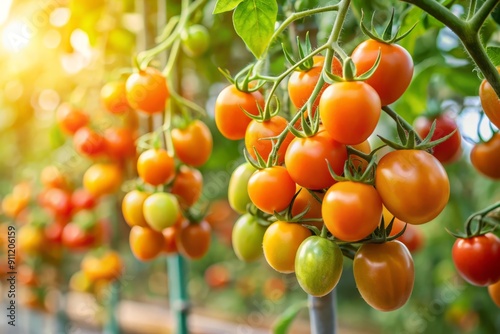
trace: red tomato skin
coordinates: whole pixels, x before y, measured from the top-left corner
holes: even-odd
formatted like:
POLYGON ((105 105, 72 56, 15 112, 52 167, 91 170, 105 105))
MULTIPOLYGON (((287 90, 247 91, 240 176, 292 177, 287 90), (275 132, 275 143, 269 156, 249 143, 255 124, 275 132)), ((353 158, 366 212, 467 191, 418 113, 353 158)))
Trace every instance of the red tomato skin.
POLYGON ((106 142, 103 136, 89 128, 84 126, 79 129, 74 133, 73 142, 76 150, 81 154, 89 157, 94 158, 103 154, 106 150, 106 142))

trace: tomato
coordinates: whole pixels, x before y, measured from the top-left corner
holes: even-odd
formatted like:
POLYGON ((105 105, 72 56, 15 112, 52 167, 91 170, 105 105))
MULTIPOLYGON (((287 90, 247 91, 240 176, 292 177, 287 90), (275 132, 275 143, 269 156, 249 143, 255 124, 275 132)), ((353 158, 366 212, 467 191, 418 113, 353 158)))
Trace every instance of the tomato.
POLYGON ((380 51, 381 56, 379 64, 373 75, 365 81, 375 89, 380 98, 382 105, 389 105, 398 99, 405 92, 411 81, 414 67, 412 58, 406 49, 396 44, 387 44, 370 39, 363 42, 356 47, 350 56, 356 66, 358 76, 369 70, 375 63, 377 57, 380 51))
POLYGON ((257 260, 263 255, 262 246, 263 237, 267 227, 264 226, 258 223, 257 218, 249 214, 244 214, 235 223, 232 230, 232 243, 233 249, 236 255, 241 261, 248 262, 252 262, 257 260))
POLYGON ((319 131, 316 135, 306 138, 302 138, 298 137, 293 139, 288 148, 285 155, 285 165, 293 180, 299 185, 305 188, 319 190, 330 186, 336 182, 329 172, 328 163, 337 175, 342 175, 345 162, 347 158, 347 151, 345 145, 337 143, 326 131, 319 131))
POLYGON ((79 188, 74 191, 71 195, 71 203, 73 211, 74 212, 76 212, 82 210, 86 210, 94 208, 97 204, 97 200, 89 191, 84 188, 79 188))
POLYGON ((68 222, 64 219, 58 219, 45 226, 44 230, 44 234, 45 238, 49 243, 54 244, 61 244, 62 242, 62 236, 64 228, 67 224, 68 222))
POLYGON ((97 157, 104 153, 106 149, 106 142, 103 136, 86 126, 83 126, 74 133, 73 139, 73 143, 75 148, 77 152, 83 155, 88 157, 93 158, 97 157))
MULTIPOLYGON (((288 125, 288 123, 286 119, 280 116, 275 116, 264 122, 253 120, 248 125, 245 136, 245 146, 250 156, 257 160, 255 149, 263 159, 267 161, 270 153, 271 153, 273 145, 273 141, 264 138, 276 137, 286 129, 288 125)), ((292 133, 289 131, 277 152, 277 164, 283 164, 285 153, 288 146, 294 137, 292 133)))
POLYGON ((433 141, 441 138, 456 130, 456 132, 449 138, 445 141, 433 147, 433 155, 443 164, 454 162, 460 157, 461 151, 461 136, 456 123, 454 119, 444 113, 434 118, 428 118, 424 116, 420 116, 415 120, 414 125, 415 130, 421 138, 425 138, 429 134, 432 123, 436 120, 436 126, 435 131, 431 139, 433 141))
POLYGON ((25 208, 27 206, 22 201, 17 198, 12 194, 8 194, 2 199, 1 208, 2 213, 9 217, 14 218, 18 217, 25 208))
POLYGON ((127 112, 130 108, 126 95, 126 85, 124 81, 112 81, 105 84, 102 88, 100 94, 101 101, 104 106, 106 110, 114 114, 123 114, 127 112))
MULTIPOLYGON (((490 83, 485 79, 481 83, 479 90, 479 94, 481 102, 482 107, 484 112, 491 122, 498 128, 500 128, 500 100, 490 83)), ((497 69, 500 73, 500 66, 497 66, 497 69)))
POLYGON ((287 208, 295 194, 296 185, 285 168, 281 166, 275 166, 262 169, 255 172, 250 178, 248 184, 248 195, 256 207, 265 212, 271 214, 275 211, 280 212, 287 208))
POLYGON ((122 180, 122 170, 118 165, 109 163, 96 163, 87 169, 83 176, 83 186, 90 194, 96 197, 113 193, 119 190, 122 180))
POLYGON ((390 311, 395 310, 403 306, 410 297, 413 289, 414 281, 414 265, 412 257, 405 245, 398 241, 392 241, 380 244, 368 243, 362 245, 357 252, 353 261, 353 272, 356 285, 363 299, 372 307, 380 311, 390 311))
POLYGON ((129 242, 132 252, 136 258, 142 261, 146 261, 151 260, 155 258, 163 251, 164 247, 164 238, 162 233, 154 230, 148 227, 136 226, 132 226, 129 236, 129 242))
POLYGON ((69 283, 68 281, 69 288, 70 290, 78 292, 90 292, 92 287, 92 283, 88 277, 82 272, 84 271, 76 271, 70 278, 69 283))
POLYGON ((171 189, 171 193, 177 196, 180 204, 184 208, 188 208, 192 206, 197 202, 200 197, 202 193, 203 183, 203 178, 201 172, 197 169, 182 165, 178 171, 176 175, 171 189))
POLYGON ((172 227, 168 227, 162 231, 162 233, 164 237, 164 245, 163 252, 168 255, 175 254, 179 251, 178 250, 176 242, 177 235, 179 231, 179 227, 177 226, 170 226, 172 227))
POLYGON ((89 226, 82 226, 78 223, 73 221, 69 223, 64 227, 62 235, 62 242, 65 247, 74 251, 84 251, 96 245, 102 241, 103 226, 101 222, 97 222, 89 226))
POLYGON ((488 286, 488 291, 491 298, 494 303, 500 308, 500 281, 497 282, 488 286))
POLYGON ((298 282, 304 291, 313 296, 317 297, 321 297, 331 292, 339 282, 342 273, 343 265, 343 255, 338 245, 334 242, 319 236, 310 236, 301 243, 297 251, 295 261, 295 272, 298 282))
POLYGON ((332 138, 342 144, 351 145, 359 144, 366 140, 374 131, 380 117, 381 107, 380 99, 374 89, 364 82, 353 81, 335 83, 325 89, 321 97, 319 105, 320 115, 324 126, 332 138))
POLYGON ((153 114, 163 112, 167 101, 170 95, 166 80, 166 79, 160 71, 152 67, 148 67, 130 75, 126 81, 126 97, 129 104, 132 108, 142 111, 148 114, 153 114))
POLYGON ((45 245, 46 241, 44 237, 44 233, 41 228, 31 224, 20 226, 17 236, 18 247, 21 254, 32 255, 36 255, 40 253, 45 245))
POLYGON ((26 264, 21 264, 17 269, 17 279, 20 284, 24 286, 36 287, 40 283, 34 268, 33 268, 26 264))
POLYGON ((465 239, 459 237, 455 242, 452 249, 452 258, 456 268, 461 277, 471 284, 478 286, 487 286, 495 283, 500 280, 500 250, 500 238, 490 232, 486 234, 465 239))
POLYGON ((56 188, 51 188, 46 191, 44 195, 44 207, 54 214, 54 215, 59 216, 67 217, 71 215, 73 209, 71 199, 71 194, 64 190, 56 188))
MULTIPOLYGON (((313 56, 314 64, 312 68, 308 70, 302 70, 294 71, 290 77, 287 86, 290 99, 295 106, 299 109, 304 105, 312 94, 317 83, 322 74, 322 70, 324 65, 324 56, 313 56)), ((332 63, 332 73, 338 76, 342 76, 342 64, 338 58, 334 57, 332 63)), ((313 115, 317 108, 321 95, 329 85, 325 83, 312 105, 313 115)))
POLYGON ((143 213, 146 221, 151 228, 157 231, 161 231, 166 228, 174 225, 179 214, 179 205, 176 197, 169 193, 159 192, 153 194, 146 198, 143 204, 143 213))
POLYGON ((210 45, 210 35, 207 28, 202 25, 196 24, 189 26, 181 33, 182 49, 186 55, 190 57, 195 58, 200 56, 204 54, 208 49, 210 45))
POLYGON ((251 203, 251 201, 247 191, 249 179, 256 170, 251 164, 247 163, 243 163, 234 170, 230 178, 228 189, 228 198, 231 208, 238 212, 242 214, 246 212, 247 205, 251 203))
MULTIPOLYGON (((292 208, 292 215, 295 216, 308 209, 307 213, 302 217, 301 222, 302 223, 315 226, 321 230, 323 223, 322 221, 313 221, 308 219, 322 219, 321 206, 321 202, 316 199, 311 193, 311 191, 301 187, 297 185, 297 191, 301 190, 295 198, 292 208)), ((324 193, 320 192, 314 192, 315 196, 317 196, 321 201, 324 197, 324 193)))
POLYGON ((219 264, 213 264, 205 270, 204 277, 207 284, 210 288, 222 288, 226 287, 229 283, 231 279, 229 270, 223 265, 219 264))
POLYGON ((71 135, 75 133, 79 129, 89 123, 89 117, 84 111, 75 108, 69 104, 63 103, 57 108, 56 112, 56 116, 57 122, 62 131, 66 133, 71 135))
POLYGON ((490 140, 484 143, 480 143, 475 145, 472 149, 470 153, 471 162, 475 169, 485 176, 494 179, 500 179, 500 133, 496 133, 490 140))
POLYGON ((40 179, 43 186, 47 188, 59 188, 63 189, 67 187, 67 182, 65 177, 61 171, 56 166, 50 165, 43 168, 40 175, 40 179))
POLYGON ((211 154, 213 145, 213 141, 211 133, 206 124, 199 120, 193 120, 187 127, 182 129, 178 128, 172 130, 171 132, 174 149, 177 157, 184 163, 195 167, 203 165, 207 162, 211 154))
POLYGON ((444 208, 447 204, 450 192, 450 184, 445 170, 436 158, 427 152, 419 150, 397 150, 387 154, 380 159, 375 174, 375 186, 380 195, 385 206, 396 217, 409 224, 423 224, 435 218, 444 208))
POLYGON ((164 149, 160 148, 161 149, 150 149, 141 153, 137 161, 137 167, 138 175, 147 183, 155 186, 170 182, 175 177, 175 162, 173 157, 164 149))
POLYGON ((297 251, 301 243, 306 239, 311 236, 311 232, 305 227, 297 223, 291 223, 280 221, 278 221, 273 223, 269 226, 264 234, 262 245, 265 258, 268 264, 275 270, 281 273, 293 273, 295 270, 295 260, 297 251))
POLYGON ((177 235, 176 241, 179 253, 189 259, 200 259, 208 252, 211 242, 211 229, 209 224, 204 220, 198 223, 191 223, 187 220, 185 220, 182 225, 177 235))
POLYGON ((376 229, 380 222, 382 215, 382 201, 376 189, 372 185, 349 181, 345 181, 334 184, 326 193, 323 199, 322 206, 322 215, 326 226, 333 235, 341 240, 352 242, 360 240, 370 235, 376 229))
POLYGON ((215 119, 216 125, 222 135, 228 139, 235 140, 244 139, 246 129, 251 120, 242 110, 242 109, 253 115, 258 115, 259 111, 258 107, 264 108, 265 103, 264 98, 261 93, 257 91, 250 93, 239 91, 235 85, 230 85, 221 91, 216 100, 215 105, 215 119))
MULTIPOLYGON (((362 171, 366 170, 368 163, 369 162, 360 157, 355 154, 349 154, 349 158, 350 158, 353 165, 356 170, 361 169, 362 171)), ((371 152, 371 146, 368 140, 365 140, 365 141, 361 143, 356 145, 352 145, 352 149, 353 148, 363 153, 369 155, 371 152)))
POLYGON ((136 140, 134 133, 128 128, 108 128, 104 133, 104 137, 106 144, 106 153, 109 158, 117 160, 121 160, 134 157, 136 153, 135 138, 136 140))
POLYGON ((105 280, 112 280, 116 279, 121 276, 124 267, 123 262, 120 256, 117 252, 111 250, 107 250, 102 254, 95 255, 91 253, 87 253, 83 259, 81 263, 81 269, 86 276, 92 281, 105 280))
MULTIPOLYGON (((407 224, 399 219, 395 217, 393 223, 389 236, 394 236, 398 234, 406 227, 405 232, 400 236, 397 239, 405 245, 411 253, 416 252, 422 248, 424 243, 424 236, 422 231, 415 225, 407 224)), ((393 216, 384 206, 383 212, 385 227, 387 227, 391 221, 393 216)))
POLYGON ((144 217, 143 210, 143 206, 144 202, 150 194, 139 190, 132 190, 125 195, 122 201, 122 212, 125 222, 131 227, 136 225, 146 227, 147 223, 144 217))

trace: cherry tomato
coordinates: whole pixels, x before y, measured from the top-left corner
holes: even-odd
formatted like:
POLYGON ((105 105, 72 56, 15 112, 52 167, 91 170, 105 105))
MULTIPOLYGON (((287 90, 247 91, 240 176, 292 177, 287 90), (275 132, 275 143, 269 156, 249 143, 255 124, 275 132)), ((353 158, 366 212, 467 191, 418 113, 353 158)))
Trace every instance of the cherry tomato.
POLYGON ((179 205, 176 197, 169 193, 159 192, 151 195, 146 198, 143 204, 143 212, 145 220, 151 228, 157 231, 161 231, 166 228, 174 225, 179 214, 179 205))
POLYGON ((497 282, 488 286, 488 292, 492 300, 496 305, 496 306, 500 308, 500 281, 497 282))
POLYGON ((208 160, 212 152, 213 142, 212 136, 209 129, 206 124, 199 120, 193 120, 187 127, 182 129, 178 128, 172 130, 171 132, 174 149, 177 157, 184 163, 196 167, 205 164, 208 160))
POLYGON ((177 254, 178 250, 176 242, 177 235, 179 232, 180 227, 178 226, 170 226, 172 227, 168 227, 162 231, 162 233, 164 237, 164 247, 163 252, 168 255, 177 254))
POLYGON ((103 229, 102 222, 95 222, 87 226, 83 226, 79 223, 73 221, 69 223, 64 227, 62 235, 62 242, 65 247, 74 251, 84 251, 98 244, 102 241, 102 237, 103 229))
POLYGON ((187 220, 185 220, 180 229, 176 240, 179 253, 189 259, 200 259, 208 252, 211 242, 211 229, 209 224, 204 220, 198 223, 191 223, 187 220))
POLYGON ((380 62, 373 75, 365 81, 374 88, 380 97, 382 105, 389 105, 398 99, 405 92, 411 81, 414 67, 412 58, 406 49, 396 44, 388 44, 370 39, 363 42, 356 47, 352 53, 351 57, 356 67, 358 76, 372 68, 379 53, 381 54, 380 62))
POLYGON ((59 125, 62 131, 66 133, 71 135, 75 133, 79 129, 89 123, 89 117, 84 111, 75 108, 69 104, 65 103, 60 105, 56 111, 56 118, 59 125))
POLYGON ((105 280, 112 280, 116 279, 121 276, 124 267, 123 262, 120 256, 116 251, 108 250, 102 254, 95 255, 91 253, 87 253, 83 259, 81 263, 81 269, 86 276, 92 281, 105 280))
MULTIPOLYGON (((500 128, 500 100, 490 83, 485 79, 481 83, 479 90, 479 94, 481 102, 482 107, 484 112, 491 122, 498 128, 500 128)), ((497 66, 497 69, 500 73, 500 66, 497 66)))
POLYGON ((44 232, 41 228, 31 224, 27 224, 20 227, 16 237, 18 243, 18 247, 21 254, 31 255, 31 256, 39 254, 45 246, 46 241, 44 237, 44 232))
POLYGON ((150 149, 140 154, 137 163, 137 167, 138 175, 147 183, 155 186, 170 182, 175 177, 175 165, 174 158, 168 154, 167 150, 161 149, 150 149))
POLYGON ((71 215, 73 209, 72 204, 71 198, 71 194, 64 190, 56 188, 51 188, 46 191, 44 195, 44 207, 57 216, 67 217, 71 215))
POLYGON ((266 227, 258 223, 257 218, 249 214, 243 214, 236 222, 233 227, 232 234, 232 243, 233 249, 236 255, 241 261, 248 262, 252 262, 258 260, 263 254, 262 245, 264 234, 266 230, 266 227))
POLYGON ((210 35, 207 28, 202 25, 195 24, 190 26, 189 26, 181 33, 182 49, 187 56, 194 58, 199 57, 205 53, 208 49, 210 45, 210 35))
POLYGON ((470 152, 470 156, 471 162, 475 169, 485 176, 494 179, 500 179, 500 133, 496 133, 490 140, 484 143, 480 143, 475 145, 470 152))
POLYGON ((102 88, 100 94, 101 101, 107 111, 114 114, 123 114, 127 112, 130 108, 126 95, 126 86, 124 81, 112 81, 105 84, 102 88))
POLYGON ((177 196, 179 200, 179 204, 184 208, 188 208, 192 206, 197 202, 200 197, 202 193, 203 182, 203 178, 201 172, 197 169, 182 165, 175 176, 171 190, 172 194, 177 196))
POLYGON ((267 213, 272 214, 276 211, 279 212, 287 208, 295 194, 296 185, 284 167, 280 166, 275 166, 262 169, 255 172, 250 178, 248 184, 248 194, 251 200, 257 208, 267 213))
POLYGON ((106 149, 106 142, 103 136, 89 128, 90 127, 83 126, 74 133, 73 139, 73 143, 75 148, 77 152, 87 157, 94 158, 104 153, 106 149))
POLYGON ((45 238, 49 243, 54 244, 61 244, 62 242, 62 235, 64 227, 66 226, 68 222, 64 219, 57 219, 44 227, 44 234, 45 238))
MULTIPOLYGON (((263 159, 267 161, 273 145, 272 141, 264 138, 276 137, 286 129, 288 125, 288 123, 286 119, 280 116, 274 116, 267 121, 261 122, 253 120, 248 125, 245 136, 245 146, 250 156, 257 160, 257 157, 254 150, 256 150, 263 159)), ((292 133, 289 131, 277 152, 277 164, 283 164, 285 153, 288 146, 294 137, 292 133)))
POLYGON ((95 207, 97 203, 97 199, 87 190, 84 188, 79 188, 74 191, 71 195, 71 203, 73 211, 73 212, 77 212, 81 210, 86 210, 91 209, 95 207))
POLYGON ((167 100, 170 95, 167 84, 166 79, 160 71, 151 67, 147 67, 147 68, 138 72, 131 74, 126 81, 126 94, 127 100, 131 107, 149 114, 159 113, 164 111, 167 100))
POLYGON ((456 268, 461 277, 471 284, 478 286, 487 286, 495 283, 500 280, 500 250, 500 238, 490 232, 486 234, 465 239, 459 237, 455 242, 452 249, 452 258, 456 268))
POLYGON ((414 265, 412 257, 405 245, 398 241, 391 241, 382 244, 368 243, 361 246, 354 257, 353 264, 354 277, 358 290, 363 298, 371 307, 384 312, 395 310, 403 306, 410 297, 413 289, 414 281, 414 265))
POLYGON ((301 243, 306 239, 311 236, 311 232, 305 227, 296 223, 291 223, 280 221, 278 221, 273 223, 269 226, 264 234, 262 246, 265 258, 269 265, 275 270, 281 273, 293 273, 295 270, 295 260, 297 251, 301 243))
MULTIPOLYGON (((398 234, 406 227, 405 232, 400 236, 397 239, 405 245, 411 253, 417 252, 423 247, 424 241, 424 237, 423 233, 417 226, 405 223, 399 219, 394 217, 392 228, 389 236, 394 236, 398 234)), ((385 227, 387 227, 391 221, 393 216, 384 206, 383 212, 385 227)))
POLYGON ((24 203, 12 194, 8 194, 2 199, 1 208, 2 213, 9 217, 13 218, 17 218, 26 207, 25 203, 24 203))
POLYGON ((106 144, 106 152, 109 158, 117 160, 121 160, 134 157, 136 153, 135 138, 136 140, 134 133, 128 128, 108 128, 104 133, 104 137, 106 144))
POLYGON ((347 158, 347 151, 345 145, 337 143, 326 131, 321 131, 312 137, 302 138, 298 137, 292 140, 285 154, 285 165, 293 180, 299 185, 305 188, 319 190, 330 186, 336 182, 331 175, 328 168, 328 163, 337 175, 343 174, 344 165, 347 158))
POLYGON ((435 131, 431 139, 433 141, 442 138, 455 130, 457 131, 449 138, 445 141, 433 147, 433 155, 443 164, 454 162, 460 157, 461 149, 461 136, 456 123, 454 119, 445 114, 443 114, 431 119, 424 116, 421 116, 416 119, 414 123, 414 128, 420 137, 424 138, 429 134, 432 123, 436 120, 436 126, 435 131))
POLYGON ((155 258, 163 251, 164 247, 164 238, 162 233, 154 230, 148 227, 136 226, 132 226, 129 236, 129 242, 132 252, 136 258, 142 261, 147 261, 151 260, 155 258))
POLYGON ((223 265, 219 264, 213 264, 205 270, 204 277, 207 284, 210 288, 220 289, 226 287, 229 283, 231 279, 229 270, 223 265))
POLYGON ((83 186, 90 194, 96 197, 113 193, 119 190, 122 180, 122 170, 118 165, 109 163, 96 163, 87 169, 83 177, 83 186))
POLYGON ((40 175, 40 179, 42 184, 45 188, 58 188, 65 189, 67 186, 67 181, 60 169, 52 165, 50 165, 43 168, 40 175))
POLYGON ((313 296, 320 297, 324 296, 332 291, 338 283, 342 274, 343 264, 343 255, 338 245, 334 242, 322 237, 316 236, 310 236, 301 243, 297 251, 295 261, 295 272, 298 282, 304 291, 313 296))
POLYGON ((324 197, 324 193, 320 192, 314 192, 314 197, 311 193, 311 190, 297 186, 297 191, 300 191, 295 198, 292 208, 292 215, 295 216, 301 213, 307 209, 307 213, 302 217, 301 222, 308 225, 312 225, 317 227, 320 231, 323 226, 323 222, 319 221, 307 220, 310 219, 322 219, 321 206, 321 202, 317 199, 318 197, 321 201, 324 197))
POLYGON ((335 83, 325 89, 321 97, 319 105, 320 115, 324 126, 332 138, 342 144, 351 145, 359 144, 366 140, 374 131, 380 117, 381 103, 376 91, 366 83, 357 81, 335 83))
POLYGON ((352 242, 360 240, 370 235, 376 229, 380 222, 382 215, 382 201, 376 189, 372 185, 349 181, 335 183, 326 193, 323 199, 322 206, 322 215, 326 226, 333 235, 341 240, 352 242))
POLYGON ((235 140, 244 139, 246 129, 251 120, 242 110, 242 109, 253 115, 258 115, 259 111, 258 107, 263 108, 265 103, 264 98, 261 93, 257 91, 250 93, 239 91, 234 84, 223 89, 218 96, 215 103, 215 119, 216 125, 222 135, 228 139, 235 140))
POLYGON ((436 217, 444 208, 447 204, 450 192, 450 184, 445 170, 436 158, 427 152, 419 150, 397 150, 389 153, 381 158, 376 169, 375 184, 385 206, 392 214, 406 223, 418 225, 428 222, 436 217))
POLYGON ((131 227, 136 225, 146 227, 147 223, 144 217, 143 210, 143 206, 144 202, 150 194, 142 191, 136 190, 132 190, 125 195, 122 201, 122 212, 125 222, 131 227))
POLYGON ((249 179, 256 170, 250 163, 243 163, 234 170, 232 174, 229 182, 228 193, 228 198, 231 208, 238 212, 242 214, 246 213, 247 205, 251 203, 251 200, 248 194, 247 188, 249 179))

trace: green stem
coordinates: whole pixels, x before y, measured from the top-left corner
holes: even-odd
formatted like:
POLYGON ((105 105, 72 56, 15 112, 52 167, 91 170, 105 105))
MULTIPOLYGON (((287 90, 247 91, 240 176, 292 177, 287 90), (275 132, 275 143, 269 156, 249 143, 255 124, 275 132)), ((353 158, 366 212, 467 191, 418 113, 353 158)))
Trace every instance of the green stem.
MULTIPOLYGON (((486 1, 481 7, 472 17, 469 21, 470 28, 477 33, 489 15, 500 1, 500 0, 486 0, 486 1)), ((475 4, 475 1, 471 1, 474 2, 475 4)))
POLYGON ((467 20, 470 20, 474 15, 476 11, 477 0, 470 0, 470 4, 468 9, 467 20))
MULTIPOLYGON (((396 123, 398 122, 402 125, 405 130, 410 131, 414 131, 414 130, 411 124, 409 123, 392 109, 391 107, 387 106, 383 106, 382 109, 385 113, 391 117, 396 123)), ((415 133, 415 137, 417 144, 421 143, 423 141, 422 140, 419 135, 415 133)))

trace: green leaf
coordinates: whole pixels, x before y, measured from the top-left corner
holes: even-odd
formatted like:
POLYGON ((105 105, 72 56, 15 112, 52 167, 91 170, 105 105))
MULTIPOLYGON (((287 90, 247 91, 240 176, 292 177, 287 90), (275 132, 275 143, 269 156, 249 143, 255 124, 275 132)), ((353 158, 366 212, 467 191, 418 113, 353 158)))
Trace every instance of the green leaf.
POLYGON ((260 58, 267 48, 267 46, 273 34, 278 11, 278 8, 276 0, 245 0, 236 7, 233 16, 233 22, 236 32, 243 40, 247 46, 256 58, 260 58))
POLYGON ((500 64, 500 47, 490 46, 486 48, 486 53, 487 51, 488 56, 492 62, 495 66, 499 66, 500 64))
POLYGON ((218 0, 213 11, 213 14, 217 14, 222 13, 233 10, 235 8, 242 2, 245 0, 218 0))
POLYGON ((307 301, 302 301, 293 304, 286 309, 277 319, 274 323, 272 329, 272 334, 286 334, 293 321, 301 310, 307 307, 307 301))

